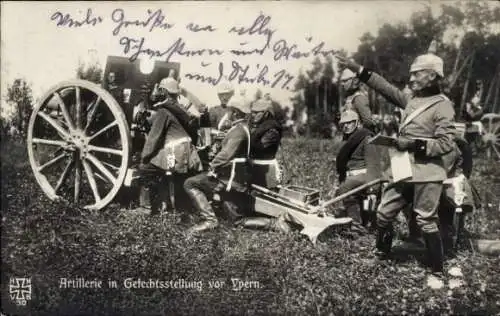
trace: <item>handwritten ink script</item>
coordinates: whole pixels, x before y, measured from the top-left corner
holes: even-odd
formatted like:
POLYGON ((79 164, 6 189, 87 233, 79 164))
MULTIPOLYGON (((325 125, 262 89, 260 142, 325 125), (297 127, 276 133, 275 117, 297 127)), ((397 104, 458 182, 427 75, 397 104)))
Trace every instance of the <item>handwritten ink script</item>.
POLYGON ((228 80, 240 83, 251 83, 274 88, 289 89, 293 87, 294 76, 285 69, 286 62, 300 59, 337 54, 337 50, 329 48, 325 42, 316 40, 310 36, 304 39, 306 44, 299 44, 279 36, 279 30, 272 25, 272 17, 261 12, 247 24, 225 26, 208 24, 201 24, 191 20, 186 23, 179 23, 170 18, 162 9, 148 9, 142 14, 138 14, 136 9, 134 15, 127 13, 125 9, 119 8, 114 9, 108 17, 98 14, 90 8, 85 12, 78 12, 74 15, 58 11, 51 14, 50 19, 58 28, 73 28, 96 27, 106 21, 111 24, 111 35, 116 41, 125 56, 132 61, 145 58, 160 58, 168 62, 183 58, 198 59, 200 66, 197 72, 190 72, 183 74, 186 79, 216 86, 225 76, 228 80), (203 41, 212 46, 200 48, 190 45, 189 35, 185 37, 172 36, 169 31, 180 26, 189 32, 215 39, 203 41), (234 38, 234 46, 229 48, 217 46, 217 34, 223 32, 234 38), (267 64, 244 64, 241 57, 252 56, 269 56, 267 64), (166 35, 160 46, 157 41, 148 40, 148 36, 133 34, 137 31, 152 33, 162 32, 166 35), (220 58, 219 62, 213 62, 213 58, 220 58), (252 39, 252 44, 244 40, 252 39), (278 66, 278 70, 269 70, 278 66))

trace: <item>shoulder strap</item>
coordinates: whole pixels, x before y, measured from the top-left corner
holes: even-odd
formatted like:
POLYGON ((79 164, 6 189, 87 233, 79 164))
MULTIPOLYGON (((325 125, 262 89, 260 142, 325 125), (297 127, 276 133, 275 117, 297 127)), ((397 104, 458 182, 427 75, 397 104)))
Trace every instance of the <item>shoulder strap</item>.
POLYGON ((229 119, 229 114, 226 112, 222 117, 219 122, 217 128, 219 130, 221 130, 222 127, 224 122, 229 119))
POLYGON ((247 126, 243 124, 241 124, 241 126, 244 130, 247 136, 247 152, 246 157, 249 158, 250 154, 250 134, 248 126, 247 126))
POLYGON ((434 99, 430 102, 418 108, 409 114, 400 125, 399 128, 399 132, 401 132, 403 128, 407 126, 408 124, 422 113, 434 105, 441 101, 445 100, 445 98, 441 95, 440 94, 438 99, 434 99))

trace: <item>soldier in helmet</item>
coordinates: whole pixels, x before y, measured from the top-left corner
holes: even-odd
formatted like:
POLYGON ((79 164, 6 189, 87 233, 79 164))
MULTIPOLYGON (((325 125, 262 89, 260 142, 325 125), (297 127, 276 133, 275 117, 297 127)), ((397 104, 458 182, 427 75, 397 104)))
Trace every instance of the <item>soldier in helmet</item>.
MULTIPOLYGON (((193 137, 189 132, 189 115, 178 105, 177 101, 180 90, 179 86, 176 80, 172 78, 164 78, 159 85, 160 102, 153 105, 156 111, 153 120, 151 128, 147 136, 141 155, 141 164, 140 168, 144 170, 161 170, 181 177, 178 182, 183 183, 182 176, 193 172, 201 171, 201 162, 194 145, 194 141, 193 137)), ((160 193, 156 187, 149 188, 153 196, 160 193)))
POLYGON ((359 115, 361 122, 365 128, 375 131, 376 127, 376 122, 372 117, 372 113, 369 106, 369 100, 368 96, 365 91, 361 88, 361 84, 359 80, 356 76, 352 71, 348 69, 344 69, 340 79, 342 88, 346 96, 345 104, 341 107, 341 113, 347 110, 351 110, 356 112, 359 115))
POLYGON ((221 131, 225 130, 230 127, 231 127, 231 123, 229 119, 228 103, 230 99, 234 96, 234 89, 229 82, 224 81, 220 83, 217 89, 218 96, 220 101, 220 105, 208 109, 202 114, 200 118, 201 122, 201 126, 209 126, 213 128, 221 131))
MULTIPOLYGON (((335 194, 337 196, 345 193, 357 187, 377 178, 377 173, 379 169, 377 163, 377 151, 374 145, 368 144, 368 140, 374 133, 363 126, 357 113, 352 110, 346 110, 342 115, 339 123, 342 129, 345 141, 340 149, 336 159, 336 168, 340 185, 335 194)), ((344 200, 344 206, 335 215, 339 217, 349 216, 359 223, 365 224, 367 219, 363 218, 365 214, 361 214, 359 207, 362 203, 362 196, 355 196, 344 200)))
POLYGON ((219 222, 209 201, 213 199, 214 195, 221 189, 227 192, 234 190, 240 193, 246 191, 247 171, 247 161, 250 149, 250 135, 247 121, 250 113, 250 105, 240 100, 232 100, 227 107, 229 115, 229 120, 233 123, 222 142, 222 148, 210 163, 209 171, 192 177, 187 179, 184 184, 185 190, 190 198, 196 209, 202 217, 204 221, 190 228, 190 233, 194 233, 216 228, 219 222))
POLYGON ((273 112, 271 101, 260 99, 253 103, 251 117, 251 146, 250 155, 252 159, 252 183, 263 186, 267 188, 276 188, 279 183, 280 177, 278 163, 276 159, 276 155, 279 148, 282 136, 282 127, 280 123, 276 118, 273 112))
POLYGON ((393 236, 392 224, 399 212, 407 205, 411 204, 416 215, 417 223, 423 234, 426 245, 430 268, 433 273, 428 280, 436 281, 431 283, 439 287, 443 285, 441 278, 443 270, 443 246, 438 224, 438 209, 439 199, 443 190, 443 181, 447 178, 446 169, 443 163, 443 156, 453 150, 454 142, 454 110, 452 102, 441 92, 441 82, 444 77, 443 61, 440 57, 429 53, 417 57, 411 65, 409 87, 413 93, 406 94, 391 84, 379 75, 346 58, 337 57, 343 65, 356 73, 360 81, 364 82, 371 88, 380 93, 395 105, 403 109, 402 118, 395 144, 397 150, 409 153, 412 177, 395 183, 389 183, 384 189, 377 214, 377 221, 378 231, 376 245, 378 255, 384 257, 390 254, 393 236))

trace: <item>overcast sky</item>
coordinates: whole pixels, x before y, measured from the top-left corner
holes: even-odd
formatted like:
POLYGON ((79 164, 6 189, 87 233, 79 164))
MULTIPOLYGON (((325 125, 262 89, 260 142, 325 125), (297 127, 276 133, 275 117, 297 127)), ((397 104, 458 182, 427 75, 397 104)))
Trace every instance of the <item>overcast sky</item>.
MULTIPOLYGON (((383 23, 406 22, 412 13, 432 3, 428 1, 343 1, 245 2, 230 1, 226 2, 87 2, 44 2, 1 2, 1 64, 2 98, 5 93, 7 83, 18 77, 22 77, 32 84, 36 98, 47 89, 61 81, 74 78, 79 59, 88 60, 91 51, 104 68, 107 55, 132 56, 134 49, 124 54, 124 40, 145 38, 144 48, 162 51, 167 50, 177 39, 182 38, 186 50, 205 49, 218 49, 224 52, 220 55, 187 57, 174 54, 170 60, 181 63, 182 84, 209 105, 217 103, 216 89, 212 85, 185 78, 185 74, 192 73, 218 77, 218 63, 223 63, 225 76, 230 74, 234 60, 244 67, 249 66, 248 77, 256 77, 262 67, 268 66, 267 77, 272 83, 281 70, 284 76, 274 89, 260 85, 244 85, 249 95, 253 94, 257 87, 270 92, 273 97, 286 105, 291 91, 280 88, 290 76, 296 76, 301 68, 309 68, 313 57, 287 60, 283 57, 279 61, 274 60, 273 46, 278 42, 297 46, 301 52, 307 52, 324 41, 323 50, 330 50, 343 48, 350 52, 355 51, 359 43, 359 37, 365 32, 370 31, 375 34, 383 23), (171 27, 167 29, 157 27, 150 31, 154 18, 146 27, 134 26, 122 27, 115 37, 113 33, 121 16, 128 21, 147 20, 149 8, 153 12, 160 10, 171 27), (232 26, 250 27, 260 14, 268 18, 267 24, 262 30, 272 30, 272 34, 237 35, 228 32, 232 26), (84 20, 89 8, 92 12, 91 17, 103 20, 94 26, 87 24, 80 27, 57 27, 57 11, 64 15, 69 14, 76 21, 84 20), (264 54, 238 57, 228 51, 237 48, 261 49, 269 37, 271 46, 264 54), (185 28, 190 21, 202 26, 211 25, 216 31, 191 32, 185 28)), ((432 7, 437 8, 439 4, 433 1, 432 7)), ((234 80, 235 88, 242 87, 234 80)), ((293 78, 287 86, 293 87, 293 78)))

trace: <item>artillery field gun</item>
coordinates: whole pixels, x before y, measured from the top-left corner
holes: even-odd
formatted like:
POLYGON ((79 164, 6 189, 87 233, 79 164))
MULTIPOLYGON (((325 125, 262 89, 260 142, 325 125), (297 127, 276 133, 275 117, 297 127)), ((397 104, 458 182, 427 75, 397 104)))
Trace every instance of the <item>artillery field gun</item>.
POLYGON ((107 59, 102 86, 83 80, 72 80, 60 83, 51 88, 40 100, 35 107, 29 123, 27 143, 30 163, 36 179, 44 192, 51 199, 64 199, 71 200, 88 209, 100 210, 114 199, 122 186, 133 155, 141 150, 141 137, 144 133, 144 122, 134 122, 134 106, 141 104, 145 112, 151 108, 151 101, 150 97, 156 82, 170 75, 177 78, 180 68, 178 63, 155 62, 149 65, 139 61, 131 62, 126 58, 111 56, 107 59))

